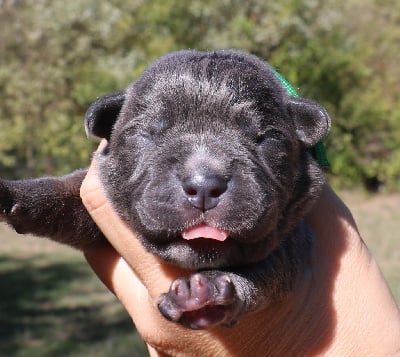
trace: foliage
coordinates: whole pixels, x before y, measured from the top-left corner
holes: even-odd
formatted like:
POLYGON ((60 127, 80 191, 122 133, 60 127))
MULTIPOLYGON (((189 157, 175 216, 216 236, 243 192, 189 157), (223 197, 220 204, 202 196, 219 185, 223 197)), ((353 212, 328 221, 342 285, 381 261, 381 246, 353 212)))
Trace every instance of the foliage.
POLYGON ((391 188, 400 187, 400 169, 398 148, 400 143, 400 70, 398 66, 399 52, 396 46, 400 37, 400 4, 394 0, 283 0, 278 2, 270 0, 224 0, 217 2, 209 0, 185 2, 177 0, 134 0, 130 1, 112 0, 105 1, 87 0, 61 2, 46 0, 5 0, 0 2, 0 168, 2 175, 21 176, 62 173, 87 164, 93 144, 85 138, 82 123, 85 109, 97 96, 122 88, 139 74, 151 60, 167 52, 183 48, 211 49, 232 47, 247 50, 269 61, 294 84, 299 88, 302 95, 315 99, 325 105, 333 118, 333 130, 327 141, 333 176, 343 184, 362 183, 371 188, 383 186, 391 188))

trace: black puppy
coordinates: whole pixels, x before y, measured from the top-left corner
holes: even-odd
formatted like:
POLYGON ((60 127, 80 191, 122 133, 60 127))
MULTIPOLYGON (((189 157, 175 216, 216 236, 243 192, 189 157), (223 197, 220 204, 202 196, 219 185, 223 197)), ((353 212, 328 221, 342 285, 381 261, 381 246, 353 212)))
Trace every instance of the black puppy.
MULTIPOLYGON (((327 134, 331 120, 323 108, 309 100, 289 96, 272 68, 254 56, 237 51, 227 50, 211 52, 181 51, 164 56, 153 64, 124 91, 98 99, 88 110, 85 120, 86 133, 108 139, 108 145, 98 156, 101 178, 109 198, 119 215, 134 228, 146 249, 170 263, 198 271, 193 276, 175 280, 168 292, 157 299, 158 308, 165 317, 194 329, 211 327, 220 324, 231 325, 242 315, 265 307, 273 301, 284 298, 308 263, 312 242, 312 234, 302 219, 317 198, 323 181, 323 174, 308 150, 327 134)), ((84 250, 105 239, 82 205, 79 195, 79 189, 86 170, 80 170, 66 176, 17 181, 0 181, 0 217, 21 233, 33 233, 84 250)))

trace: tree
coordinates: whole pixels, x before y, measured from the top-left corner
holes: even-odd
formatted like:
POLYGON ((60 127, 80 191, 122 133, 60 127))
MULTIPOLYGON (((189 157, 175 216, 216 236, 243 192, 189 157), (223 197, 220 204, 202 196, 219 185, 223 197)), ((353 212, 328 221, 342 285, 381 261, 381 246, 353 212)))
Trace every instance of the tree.
POLYGON ((314 99, 326 106, 333 118, 333 130, 327 141, 333 176, 342 183, 363 183, 367 185, 394 187, 400 184, 399 154, 396 149, 400 143, 399 76, 397 43, 399 39, 399 4, 394 0, 317 0, 252 0, 245 2, 237 0, 183 2, 178 0, 125 1, 119 0, 98 1, 92 0, 57 2, 46 0, 8 0, 0 3, 0 149, 0 170, 20 176, 64 172, 87 163, 92 145, 84 138, 82 121, 85 110, 97 96, 123 88, 141 72, 151 61, 167 52, 183 48, 211 49, 220 48, 242 48, 269 61, 300 90, 300 94, 314 99))

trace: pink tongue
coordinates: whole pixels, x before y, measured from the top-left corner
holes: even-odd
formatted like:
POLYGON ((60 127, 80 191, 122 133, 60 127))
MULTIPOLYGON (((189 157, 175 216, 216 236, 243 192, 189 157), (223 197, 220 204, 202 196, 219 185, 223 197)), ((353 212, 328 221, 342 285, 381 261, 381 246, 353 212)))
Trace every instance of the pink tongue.
POLYGON ((226 240, 228 236, 228 232, 225 231, 220 229, 209 226, 205 224, 201 224, 201 225, 196 226, 183 231, 182 233, 182 237, 187 240, 195 239, 199 238, 214 239, 220 241, 222 241, 226 240))

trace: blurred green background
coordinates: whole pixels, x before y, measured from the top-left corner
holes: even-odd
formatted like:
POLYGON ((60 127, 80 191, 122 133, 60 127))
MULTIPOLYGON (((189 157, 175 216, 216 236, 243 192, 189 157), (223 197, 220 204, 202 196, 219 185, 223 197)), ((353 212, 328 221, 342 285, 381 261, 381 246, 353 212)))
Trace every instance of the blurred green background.
POLYGON ((400 2, 396 0, 250 0, 245 2, 237 0, 195 0, 188 2, 176 0, 122 1, 73 0, 68 2, 44 0, 2 0, 0 5, 0 169, 2 176, 15 177, 65 173, 77 167, 86 166, 93 145, 84 135, 82 119, 89 104, 98 96, 121 89, 137 77, 152 60, 169 51, 185 48, 209 49, 220 48, 241 48, 266 59, 296 86, 302 95, 318 101, 326 107, 335 122, 327 143, 332 167, 331 178, 343 185, 361 185, 371 190, 398 189, 400 185, 400 102, 400 2))
MULTIPOLYGON (((169 51, 185 48, 205 49, 240 48, 262 57, 276 67, 303 95, 324 104, 333 119, 333 128, 326 142, 331 168, 328 175, 335 188, 341 191, 357 215, 361 230, 378 258, 396 296, 400 295, 400 277, 398 271, 399 232, 400 178, 400 2, 396 0, 220 0, 193 0, 189 2, 174 0, 111 0, 107 1, 89 0, 54 1, 46 0, 0 0, 0 173, 1 177, 16 178, 65 173, 88 164, 95 142, 86 138, 83 127, 83 117, 86 109, 96 97, 121 89, 137 77, 152 60, 169 51)), ((2 247, 0 251, 0 350, 12 356, 94 355, 107 356, 143 355, 144 350, 137 346, 130 321, 112 298, 94 278, 79 255, 65 248, 31 240, 29 244, 1 226, 2 247), (79 296, 87 294, 89 300, 81 301, 79 296), (64 295, 71 290, 71 301, 64 295)))

